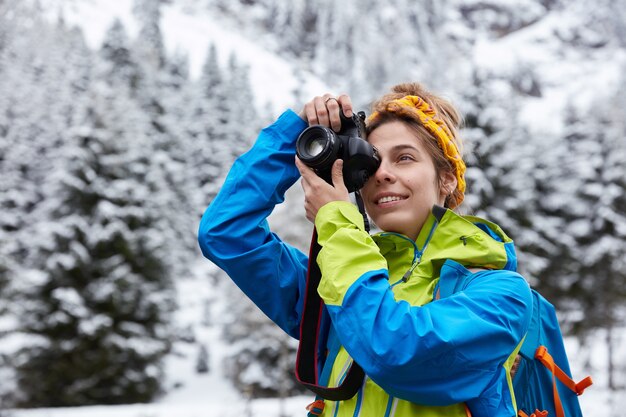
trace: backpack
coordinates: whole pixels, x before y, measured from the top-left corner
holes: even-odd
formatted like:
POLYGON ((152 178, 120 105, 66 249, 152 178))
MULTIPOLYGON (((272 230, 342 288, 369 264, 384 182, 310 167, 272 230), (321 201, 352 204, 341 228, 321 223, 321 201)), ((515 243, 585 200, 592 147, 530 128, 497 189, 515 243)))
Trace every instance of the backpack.
MULTIPOLYGON (((519 352, 519 366, 513 378, 513 388, 519 417, 583 417, 577 397, 593 383, 591 377, 587 377, 577 383, 572 378, 560 328, 554 306, 535 290, 531 289, 533 301, 533 310, 529 327, 519 352)), ((447 297, 466 288, 476 274, 470 274, 458 280, 440 280, 435 291, 437 298, 447 297)))

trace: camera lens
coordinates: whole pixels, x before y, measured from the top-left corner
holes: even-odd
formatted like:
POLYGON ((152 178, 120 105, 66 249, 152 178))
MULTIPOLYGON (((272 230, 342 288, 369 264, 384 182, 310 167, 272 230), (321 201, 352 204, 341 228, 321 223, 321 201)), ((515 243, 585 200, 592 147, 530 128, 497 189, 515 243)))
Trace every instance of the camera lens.
POLYGON ((302 132, 297 141, 296 150, 298 157, 308 166, 315 169, 323 169, 330 168, 337 157, 340 147, 335 133, 331 129, 318 125, 309 127, 302 132))
POLYGON ((326 142, 325 138, 314 138, 307 144, 306 145, 306 152, 312 157, 314 157, 318 155, 324 150, 326 143, 326 142))

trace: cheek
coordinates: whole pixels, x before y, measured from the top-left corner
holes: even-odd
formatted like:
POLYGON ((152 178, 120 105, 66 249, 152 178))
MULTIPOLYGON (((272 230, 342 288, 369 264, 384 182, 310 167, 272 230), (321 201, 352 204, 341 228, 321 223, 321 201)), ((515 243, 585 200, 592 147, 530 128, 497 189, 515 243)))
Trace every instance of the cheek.
POLYGON ((432 175, 428 172, 424 172, 419 179, 414 178, 406 182, 407 187, 424 196, 432 195, 438 197, 439 193, 439 187, 437 179, 432 175))
POLYGON ((375 206, 373 202, 372 204, 369 198, 368 198, 366 194, 362 192, 362 196, 365 209, 367 213, 372 213, 375 208, 375 206))
POLYGON ((372 191, 373 187, 371 184, 375 181, 371 178, 370 178, 361 189, 360 193, 366 203, 372 195, 372 191))

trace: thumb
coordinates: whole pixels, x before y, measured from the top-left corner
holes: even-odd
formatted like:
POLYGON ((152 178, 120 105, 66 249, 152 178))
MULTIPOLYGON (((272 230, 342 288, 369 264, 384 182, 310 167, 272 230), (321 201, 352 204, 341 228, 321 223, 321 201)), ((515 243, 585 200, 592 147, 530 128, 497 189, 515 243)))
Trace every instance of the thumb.
POLYGON ((338 159, 334 162, 331 173, 333 185, 336 189, 338 186, 345 187, 343 177, 343 168, 344 162, 342 159, 338 159))

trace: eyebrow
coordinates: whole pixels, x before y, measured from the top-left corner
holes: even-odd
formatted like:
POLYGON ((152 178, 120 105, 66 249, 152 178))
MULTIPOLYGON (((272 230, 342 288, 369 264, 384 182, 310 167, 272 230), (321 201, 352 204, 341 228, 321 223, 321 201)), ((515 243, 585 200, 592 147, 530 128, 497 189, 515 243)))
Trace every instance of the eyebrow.
POLYGON ((419 154, 421 154, 421 152, 418 148, 413 145, 409 144, 401 144, 393 146, 390 150, 392 152, 398 152, 407 149, 413 150, 419 154))

